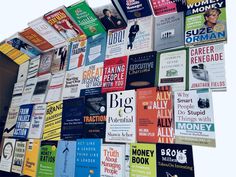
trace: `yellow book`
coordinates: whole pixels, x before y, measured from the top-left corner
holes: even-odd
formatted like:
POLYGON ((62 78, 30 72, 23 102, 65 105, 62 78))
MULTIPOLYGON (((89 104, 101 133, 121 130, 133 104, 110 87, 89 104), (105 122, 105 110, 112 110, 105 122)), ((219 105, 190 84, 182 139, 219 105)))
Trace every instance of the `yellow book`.
POLYGON ((193 4, 198 2, 202 2, 202 0, 187 0, 187 4, 193 4))
POLYGON ((24 54, 22 55, 13 61, 19 65, 30 59, 30 57, 28 55, 24 54))
POLYGON ((12 47, 12 46, 6 43, 5 43, 1 45, 0 50, 2 53, 6 54, 15 48, 12 47))

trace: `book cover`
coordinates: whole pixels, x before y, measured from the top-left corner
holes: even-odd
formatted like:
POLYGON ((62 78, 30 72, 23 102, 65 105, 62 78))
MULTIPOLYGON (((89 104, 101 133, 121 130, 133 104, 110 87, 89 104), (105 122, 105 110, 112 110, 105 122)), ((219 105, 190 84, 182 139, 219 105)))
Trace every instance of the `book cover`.
POLYGON ((125 177, 130 177, 130 144, 125 144, 125 177))
POLYGON ((145 177, 155 177, 156 175, 156 144, 146 144, 136 143, 132 143, 130 146, 130 177, 135 177, 140 176, 145 177))
POLYGON ((24 64, 19 65, 18 75, 17 80, 17 82, 22 82, 26 81, 28 72, 29 62, 30 61, 27 61, 23 63, 24 64))
POLYGON ((14 87, 12 96, 11 107, 15 107, 19 106, 22 102, 21 101, 25 85, 25 82, 18 82, 14 84, 14 87))
POLYGON ((18 173, 18 174, 22 174, 22 173, 24 162, 26 147, 26 142, 22 141, 16 141, 14 155, 12 163, 11 172, 18 173))
POLYGON ((92 65, 90 64, 95 64, 101 62, 103 62, 105 60, 106 48, 107 33, 106 32, 96 35, 92 36, 87 39, 87 43, 85 57, 85 66, 92 65))
POLYGON ((101 92, 102 83, 103 69, 104 64, 102 61, 101 63, 97 63, 92 65, 86 66, 83 69, 82 78, 81 87, 80 96, 84 96, 91 95, 100 94, 101 92))
POLYGON ((23 174, 26 175, 33 177, 36 177, 37 171, 37 166, 39 157, 40 145, 40 140, 38 139, 29 139, 26 146, 26 150, 24 163, 23 170, 23 174))
POLYGON ((128 25, 126 29, 125 36, 126 45, 127 51, 126 49, 126 54, 129 55, 140 53, 144 53, 146 52, 153 51, 153 37, 154 39, 153 30, 154 24, 153 20, 153 16, 147 16, 149 17, 145 17, 136 19, 128 20, 128 25))
POLYGON ((2 149, 0 165, 0 170, 3 171, 10 172, 13 159, 14 150, 15 148, 15 144, 16 140, 15 139, 11 139, 5 138, 4 141, 2 149))
POLYGON ((81 138, 84 130, 83 129, 83 125, 84 123, 83 118, 85 109, 85 105, 84 98, 80 97, 80 98, 73 99, 63 100, 62 119, 61 128, 61 139, 68 140, 75 140, 81 138))
POLYGON ((126 81, 127 73, 127 69, 128 57, 126 56, 121 56, 123 57, 114 58, 109 60, 105 60, 104 63, 103 75, 102 80, 102 93, 110 92, 115 91, 121 91, 125 90, 126 81))
POLYGON ((129 56, 128 64, 127 73, 126 90, 141 88, 150 87, 154 87, 155 81, 156 66, 157 54, 156 52, 149 52, 147 53, 132 55, 129 56))
POLYGON ((100 173, 101 153, 101 149, 102 139, 78 139, 76 142, 76 159, 75 176, 81 176, 96 177, 100 177, 100 173))
POLYGON ((154 15, 157 16, 165 15, 173 13, 182 12, 186 11, 186 0, 150 0, 150 2, 153 12, 154 15))
POLYGON ((136 95, 135 90, 131 90, 127 91, 107 93, 107 112, 106 133, 106 139, 105 137, 106 142, 113 142, 134 143, 136 140, 136 95))
POLYGON ((154 29, 155 27, 155 33, 154 47, 156 51, 158 51, 171 48, 180 47, 184 46, 184 12, 180 12, 178 13, 170 14, 162 16, 155 17, 155 24, 154 29))
POLYGON ((189 88, 192 89, 210 88, 213 90, 225 91, 226 89, 225 67, 224 45, 223 43, 219 44, 216 44, 206 45, 189 49, 189 88))
POLYGON ((173 91, 182 91, 187 89, 188 85, 187 70, 188 70, 187 65, 188 67, 188 49, 183 48, 183 49, 174 50, 172 51, 160 52, 158 55, 157 69, 156 76, 156 81, 158 81, 156 85, 161 86, 171 85, 173 91))
POLYGON ((36 32, 45 39, 52 45, 57 48, 58 46, 63 44, 64 42, 65 44, 65 39, 51 26, 47 23, 43 17, 40 17, 28 23, 29 26, 36 32))
POLYGON ((37 76, 39 66, 40 62, 40 56, 33 58, 29 60, 29 65, 27 79, 33 78, 37 76))
POLYGON ((27 138, 30 126, 31 119, 34 105, 32 104, 27 104, 29 105, 24 105, 20 106, 19 111, 15 128, 13 135, 13 137, 18 138, 26 139, 27 138))
POLYGON ((185 20, 185 45, 192 45, 221 41, 226 41, 227 39, 226 15, 226 1, 224 0, 220 0, 216 1, 205 1, 189 3, 188 2, 185 20))
POLYGON ((163 144, 161 143, 156 145, 157 161, 156 165, 157 171, 157 176, 174 177, 180 176, 183 177, 194 177, 194 170, 193 157, 192 146, 187 145, 171 144, 163 144))
POLYGON ((76 141, 68 141, 60 140, 59 142, 58 140, 57 152, 56 156, 55 169, 55 176, 58 177, 74 177, 75 175, 75 170, 76 152, 76 141))
POLYGON ((102 144, 101 147, 101 173, 100 177, 111 177, 109 176, 116 177, 125 177, 125 145, 111 144, 102 144))
POLYGON ((133 19, 144 17, 152 15, 152 11, 148 0, 118 0, 118 1, 124 12, 128 20, 133 19))
POLYGON ((13 135, 13 133, 15 129, 17 119, 19 110, 19 107, 10 107, 8 113, 5 125, 3 132, 3 137, 12 137, 13 135))
POLYGON ((106 123, 106 118, 107 112, 106 108, 107 102, 106 94, 103 94, 101 95, 86 96, 85 99, 85 109, 84 118, 83 137, 86 138, 100 138, 105 139, 106 123))
POLYGON ((170 86, 165 86, 161 87, 156 87, 140 89, 137 89, 137 142, 160 143, 174 143, 174 127, 172 99, 172 92, 170 86))
POLYGON ((44 103, 48 88, 49 82, 50 84, 51 77, 51 73, 47 73, 49 74, 42 75, 38 77, 36 87, 35 85, 35 89, 32 96, 31 103, 44 103))
POLYGON ((180 144, 189 144, 201 146, 214 147, 216 146, 215 141, 215 129, 214 120, 213 107, 212 96, 211 92, 207 89, 200 90, 184 91, 175 92, 174 101, 175 109, 174 107, 175 123, 175 143, 180 144))
POLYGON ((39 76, 50 73, 52 64, 52 62, 54 55, 54 51, 52 51, 54 50, 50 51, 41 55, 40 60, 40 62, 38 72, 38 76, 39 76))
POLYGON ((125 28, 120 28, 118 29, 110 29, 107 33, 107 42, 106 55, 105 59, 109 59, 117 57, 124 56, 125 54, 126 49, 125 42, 125 28))
POLYGON ((86 50, 87 40, 80 40, 82 41, 72 42, 70 45, 70 49, 69 53, 70 51, 68 58, 68 62, 67 69, 68 71, 79 67, 84 66, 85 62, 84 59, 85 61, 85 54, 86 50))
POLYGON ((50 177, 54 177, 55 163, 56 159, 57 147, 57 141, 42 141, 40 146, 40 150, 38 163, 37 172, 37 177, 46 177, 44 176, 50 177))
POLYGON ((62 71, 65 72, 66 70, 67 65, 68 61, 68 46, 66 45, 63 46, 54 50, 54 54, 52 62, 51 71, 52 74, 55 74, 62 71))
POLYGON ((30 27, 27 28, 22 31, 18 33, 20 34, 20 35, 32 44, 42 51, 46 51, 51 49, 54 47, 51 44, 35 31, 30 27))
POLYGON ((29 79, 26 81, 24 89, 22 95, 21 99, 21 103, 26 104, 30 104, 31 102, 31 101, 33 94, 34 91, 37 83, 37 78, 32 78, 30 79, 29 79))
POLYGON ((55 102, 47 103, 47 108, 45 122, 43 134, 43 140, 60 140, 61 129, 62 117, 62 113, 63 105, 62 101, 57 101, 59 102, 55 102))
POLYGON ((64 72, 59 72, 53 75, 52 76, 49 86, 48 85, 48 90, 47 95, 45 100, 46 104, 47 102, 51 102, 60 101, 61 99, 63 86, 64 82, 65 74, 64 72))
POLYGON ((72 5, 67 8, 68 11, 72 17, 84 32, 85 33, 87 37, 95 35, 101 33, 105 32, 105 30, 103 26, 94 13, 89 6, 85 0, 84 0, 72 5))
POLYGON ((76 98, 80 96, 80 91, 82 79, 82 74, 83 68, 79 67, 81 68, 76 68, 72 70, 68 71, 66 71, 64 83, 63 87, 62 98, 63 100, 68 99, 76 98))
POLYGON ((69 42, 75 41, 85 37, 84 34, 84 33, 80 28, 73 20, 69 14, 64 6, 62 6, 58 8, 52 11, 51 11, 44 15, 44 19, 58 32, 69 42))
POLYGON ((42 137, 43 130, 44 126, 45 117, 46 113, 46 104, 37 104, 36 106, 35 104, 32 114, 32 116, 29 130, 28 139, 41 139, 42 137))

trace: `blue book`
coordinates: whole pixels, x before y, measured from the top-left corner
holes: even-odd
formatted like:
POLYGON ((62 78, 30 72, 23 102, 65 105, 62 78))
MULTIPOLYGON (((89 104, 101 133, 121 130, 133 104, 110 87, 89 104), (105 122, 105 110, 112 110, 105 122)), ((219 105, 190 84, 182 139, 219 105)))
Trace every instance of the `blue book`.
POLYGON ((62 140, 58 142, 57 153, 56 157, 55 174, 56 177, 74 177, 75 175, 75 167, 76 149, 76 141, 64 141, 62 140))
POLYGON ((88 38, 87 42, 87 46, 85 56, 85 66, 86 66, 97 63, 103 62, 105 59, 106 49, 106 45, 107 33, 105 32, 88 38))
POLYGON ((82 177, 100 177, 100 167, 101 153, 101 149, 102 139, 78 139, 76 143, 76 159, 75 176, 82 177))
POLYGON ((31 117, 34 105, 32 104, 27 104, 29 105, 24 105, 20 106, 19 112, 18 115, 15 129, 13 135, 14 138, 19 138, 26 139, 28 135, 28 132, 30 127, 31 117))

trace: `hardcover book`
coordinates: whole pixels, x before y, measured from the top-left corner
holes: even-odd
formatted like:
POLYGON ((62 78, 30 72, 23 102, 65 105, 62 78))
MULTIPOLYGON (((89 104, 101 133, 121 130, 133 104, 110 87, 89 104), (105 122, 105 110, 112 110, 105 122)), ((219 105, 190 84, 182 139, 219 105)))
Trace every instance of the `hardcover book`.
POLYGON ((17 80, 17 82, 25 82, 27 78, 29 63, 29 61, 24 62, 23 64, 19 65, 18 75, 17 80))
POLYGON ((175 113, 175 139, 176 137, 175 143, 180 144, 189 144, 201 146, 216 147, 215 140, 215 127, 214 122, 213 107, 212 96, 211 91, 205 89, 200 90, 184 91, 175 92, 174 101, 175 109, 174 107, 175 113))
POLYGON ((188 45, 192 45, 221 41, 226 41, 227 39, 226 15, 226 1, 224 0, 219 0, 217 1, 202 1, 198 2, 188 3, 187 8, 185 20, 185 44, 188 45))
POLYGON ((5 125, 3 132, 3 137, 12 137, 13 135, 14 130, 15 130, 17 118, 18 117, 19 107, 10 107, 8 113, 8 114, 5 125))
POLYGON ((174 127, 172 99, 172 92, 170 86, 165 86, 161 87, 156 87, 140 89, 137 89, 137 142, 160 143, 174 143, 174 127))
POLYGON ((25 82, 18 82, 14 84, 14 87, 12 96, 11 107, 16 107, 22 104, 21 100, 22 98, 23 93, 25 85, 25 82))
POLYGON ((106 142, 113 142, 134 143, 136 140, 136 97, 135 90, 131 90, 127 91, 107 93, 107 112, 106 133, 106 139, 105 137, 106 142))
POLYGON ((155 81, 156 63, 157 57, 157 53, 155 52, 147 52, 149 53, 138 54, 129 56, 128 64, 127 73, 126 90, 141 88, 150 87, 154 87, 155 81))
POLYGON ((101 95, 86 96, 85 99, 85 106, 84 121, 83 134, 83 138, 100 138, 105 139, 106 123, 106 117, 107 113, 106 106, 107 105, 106 94, 103 94, 101 95))
POLYGON ((50 73, 52 64, 52 62, 54 55, 54 51, 52 51, 54 50, 50 51, 41 55, 40 60, 40 62, 38 72, 38 76, 50 73))
POLYGON ((33 58, 30 60, 29 61, 29 65, 27 79, 29 79, 37 76, 39 66, 40 62, 40 56, 33 58))
POLYGON ((21 103, 26 104, 30 104, 31 102, 31 101, 33 94, 34 91, 37 83, 37 78, 30 78, 32 79, 28 79, 25 84, 24 90, 22 94, 21 103))

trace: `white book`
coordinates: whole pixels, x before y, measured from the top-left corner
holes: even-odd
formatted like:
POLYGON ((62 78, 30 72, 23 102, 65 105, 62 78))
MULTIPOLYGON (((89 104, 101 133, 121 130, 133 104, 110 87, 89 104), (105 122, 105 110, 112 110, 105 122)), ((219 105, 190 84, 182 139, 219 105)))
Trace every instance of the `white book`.
POLYGON ((29 65, 29 61, 24 62, 23 64, 19 65, 19 67, 17 81, 18 82, 26 81, 27 77, 28 69, 29 65))
POLYGON ((36 57, 31 59, 29 63, 29 65, 27 79, 29 79, 37 76, 38 71, 40 62, 40 56, 38 56, 36 57))
POLYGON ((13 107, 20 106, 21 104, 22 95, 24 90, 25 84, 24 80, 23 82, 19 82, 15 83, 13 92, 12 96, 11 107, 13 107))
POLYGON ((31 102, 32 96, 36 86, 37 82, 37 78, 30 78, 32 79, 28 79, 26 82, 22 96, 21 103, 22 104, 30 104, 31 102))
POLYGON ((19 110, 19 107, 10 107, 8 113, 7 119, 5 125, 4 131, 3 132, 3 136, 6 137, 12 137, 13 135, 14 130, 16 125, 17 118, 19 110))

